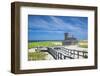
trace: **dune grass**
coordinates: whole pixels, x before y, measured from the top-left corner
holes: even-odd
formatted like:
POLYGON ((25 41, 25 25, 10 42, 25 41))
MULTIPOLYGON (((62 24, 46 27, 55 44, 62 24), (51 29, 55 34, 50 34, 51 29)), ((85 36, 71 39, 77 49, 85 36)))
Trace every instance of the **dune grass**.
MULTIPOLYGON (((28 49, 34 48, 37 47, 45 47, 52 46, 61 45, 63 43, 59 42, 57 42, 53 41, 55 42, 51 41, 45 41, 43 42, 29 42, 28 45, 28 49)), ((46 58, 47 54, 44 52, 38 51, 34 51, 36 52, 29 52, 28 54, 28 58, 29 62, 31 60, 46 60, 46 58)))
POLYGON ((62 43, 60 42, 46 41, 44 42, 29 42, 28 44, 28 48, 39 47, 46 47, 51 46, 62 45, 62 43))
POLYGON ((88 48, 88 41, 84 40, 83 41, 79 41, 78 44, 78 46, 84 48, 88 48))
POLYGON ((47 55, 46 53, 42 52, 38 52, 40 51, 36 52, 29 52, 28 54, 28 58, 29 62, 31 60, 45 60, 45 59, 47 55))

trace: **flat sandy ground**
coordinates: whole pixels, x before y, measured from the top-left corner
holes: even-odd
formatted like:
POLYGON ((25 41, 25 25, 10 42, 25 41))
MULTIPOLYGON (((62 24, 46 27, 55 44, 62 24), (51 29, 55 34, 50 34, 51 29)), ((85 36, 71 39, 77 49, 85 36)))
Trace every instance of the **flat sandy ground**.
POLYGON ((65 48, 70 49, 83 51, 88 51, 88 48, 84 48, 80 47, 77 45, 72 45, 68 46, 64 46, 65 48))

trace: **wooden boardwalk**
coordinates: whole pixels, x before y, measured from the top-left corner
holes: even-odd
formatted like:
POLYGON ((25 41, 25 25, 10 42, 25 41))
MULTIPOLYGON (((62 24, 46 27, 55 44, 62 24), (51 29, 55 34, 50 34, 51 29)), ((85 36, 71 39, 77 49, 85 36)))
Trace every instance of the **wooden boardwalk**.
POLYGON ((55 59, 57 60, 62 59, 77 59, 84 58, 88 58, 88 52, 77 50, 69 49, 62 47, 48 47, 48 50, 47 50, 54 58, 55 59))

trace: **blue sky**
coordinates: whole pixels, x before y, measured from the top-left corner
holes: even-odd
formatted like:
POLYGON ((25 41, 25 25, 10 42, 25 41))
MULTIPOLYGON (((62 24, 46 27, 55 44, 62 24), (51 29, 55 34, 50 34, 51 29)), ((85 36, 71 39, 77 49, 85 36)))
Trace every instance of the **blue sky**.
POLYGON ((28 40, 64 40, 64 33, 67 32, 71 34, 78 39, 82 40, 86 40, 88 37, 88 17, 82 17, 66 16, 53 16, 37 15, 28 15, 28 40))

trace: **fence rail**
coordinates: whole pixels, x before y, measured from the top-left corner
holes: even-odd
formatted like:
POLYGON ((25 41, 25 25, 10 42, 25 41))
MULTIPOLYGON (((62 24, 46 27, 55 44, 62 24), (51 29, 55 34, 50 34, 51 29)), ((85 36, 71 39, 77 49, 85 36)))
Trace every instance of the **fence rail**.
POLYGON ((57 48, 50 48, 49 46, 48 51, 56 60, 63 59, 75 59, 84 58, 88 58, 88 52, 84 51, 76 50, 64 48, 63 47, 57 48))

